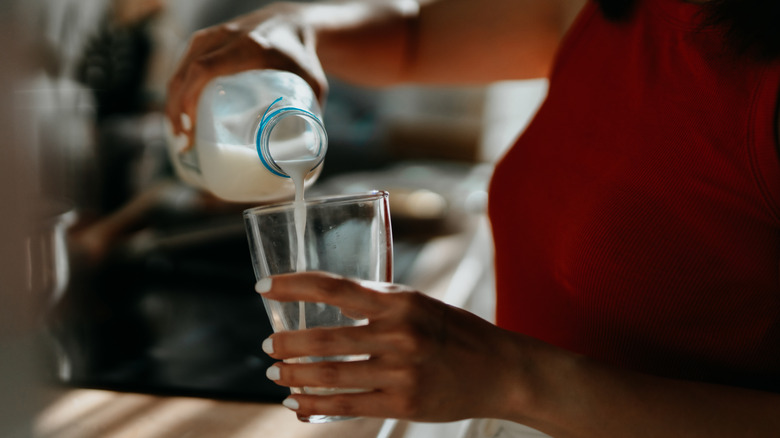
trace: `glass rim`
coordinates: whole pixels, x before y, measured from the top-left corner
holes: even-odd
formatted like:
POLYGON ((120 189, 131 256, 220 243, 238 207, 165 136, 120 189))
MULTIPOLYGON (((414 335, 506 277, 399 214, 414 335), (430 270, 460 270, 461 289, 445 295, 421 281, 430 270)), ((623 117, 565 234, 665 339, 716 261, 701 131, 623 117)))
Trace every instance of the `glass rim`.
MULTIPOLYGON (((382 199, 387 199, 389 196, 389 192, 382 190, 373 190, 365 192, 335 195, 329 195, 321 196, 310 199, 304 199, 307 209, 313 206, 317 206, 327 204, 334 204, 353 203, 357 201, 374 201, 382 199)), ((243 216, 248 217, 260 214, 291 210, 295 203, 293 200, 250 208, 243 211, 243 216)))

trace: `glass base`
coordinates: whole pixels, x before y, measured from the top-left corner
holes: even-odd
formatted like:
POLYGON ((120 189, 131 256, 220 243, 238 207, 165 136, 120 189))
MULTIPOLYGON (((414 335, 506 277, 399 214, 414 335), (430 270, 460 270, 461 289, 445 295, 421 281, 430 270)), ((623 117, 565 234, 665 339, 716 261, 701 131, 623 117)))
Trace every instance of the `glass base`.
MULTIPOLYGON (((305 388, 291 387, 291 394, 307 394, 324 395, 359 393, 366 392, 366 389, 342 388, 303 387, 305 388)), ((308 423, 317 424, 334 422, 359 418, 355 416, 342 416, 320 415, 314 415, 308 416, 298 415, 299 421, 308 423)))
POLYGON ((355 419, 359 417, 345 416, 336 416, 320 415, 316 415, 306 416, 298 415, 298 420, 302 422, 317 424, 327 423, 346 420, 355 419))

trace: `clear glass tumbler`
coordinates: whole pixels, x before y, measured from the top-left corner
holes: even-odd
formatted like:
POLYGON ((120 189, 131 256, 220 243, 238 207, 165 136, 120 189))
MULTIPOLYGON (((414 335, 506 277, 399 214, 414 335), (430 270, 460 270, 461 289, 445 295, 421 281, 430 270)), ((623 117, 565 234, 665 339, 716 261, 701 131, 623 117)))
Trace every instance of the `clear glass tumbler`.
MULTIPOLYGON (((392 283, 392 238, 388 194, 380 190, 367 193, 320 198, 307 201, 305 231, 303 237, 304 265, 306 271, 323 271, 358 279, 392 283)), ((243 213, 256 280, 277 274, 298 272, 299 257, 295 218, 295 202, 250 208, 243 213)), ((342 313, 338 307, 317 303, 279 302, 262 298, 274 331, 294 330, 306 328, 362 325, 368 322, 364 319, 354 319, 342 313)), ((292 393, 304 393, 326 394, 338 392, 354 392, 360 389, 326 388, 305 388, 291 388, 292 393)), ((308 356, 297 361, 347 361, 368 359, 360 356, 315 357, 308 356)), ((346 419, 342 417, 318 415, 298 418, 305 422, 320 423, 346 419)))

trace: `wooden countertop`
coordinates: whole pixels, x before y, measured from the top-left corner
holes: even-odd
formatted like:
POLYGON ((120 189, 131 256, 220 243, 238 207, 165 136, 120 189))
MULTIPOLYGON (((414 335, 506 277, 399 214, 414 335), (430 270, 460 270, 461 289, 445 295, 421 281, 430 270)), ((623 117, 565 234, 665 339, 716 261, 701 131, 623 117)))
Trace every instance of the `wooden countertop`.
POLYGON ((293 412, 277 404, 224 401, 200 398, 180 397, 170 397, 90 389, 63 390, 39 415, 35 422, 35 436, 39 438, 260 438, 375 438, 383 424, 381 419, 357 419, 326 424, 308 424, 299 422, 293 412))

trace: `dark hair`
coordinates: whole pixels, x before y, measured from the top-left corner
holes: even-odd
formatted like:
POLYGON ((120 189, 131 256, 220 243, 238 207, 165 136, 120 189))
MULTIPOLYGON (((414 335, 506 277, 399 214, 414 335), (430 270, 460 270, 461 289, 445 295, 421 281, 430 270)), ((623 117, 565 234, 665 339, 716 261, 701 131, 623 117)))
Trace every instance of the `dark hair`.
MULTIPOLYGON (((780 0, 710 0, 703 5, 704 11, 707 15, 706 24, 721 26, 725 29, 727 38, 735 49, 742 53, 748 53, 764 59, 775 59, 780 58, 780 0)), ((636 0, 594 0, 600 7, 603 14, 610 20, 620 20, 628 18, 633 11, 636 0)))

